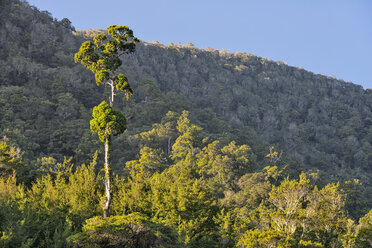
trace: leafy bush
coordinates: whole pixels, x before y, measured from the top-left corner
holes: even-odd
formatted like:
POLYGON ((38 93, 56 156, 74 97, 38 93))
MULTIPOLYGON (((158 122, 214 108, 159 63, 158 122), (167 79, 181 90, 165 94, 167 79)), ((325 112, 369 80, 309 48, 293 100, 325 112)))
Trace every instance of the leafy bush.
POLYGON ((75 247, 142 247, 180 247, 180 243, 178 243, 177 234, 170 228, 150 221, 144 216, 138 213, 134 213, 124 216, 113 216, 106 218, 100 217, 96 217, 86 220, 86 223, 83 227, 83 231, 68 238, 68 242, 70 246, 75 247))

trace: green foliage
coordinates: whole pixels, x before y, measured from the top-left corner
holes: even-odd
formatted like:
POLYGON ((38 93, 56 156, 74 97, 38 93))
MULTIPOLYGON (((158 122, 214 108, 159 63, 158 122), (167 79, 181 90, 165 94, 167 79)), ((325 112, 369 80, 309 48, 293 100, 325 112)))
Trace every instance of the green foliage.
MULTIPOLYGON (((93 217, 101 212, 101 205, 102 189, 100 181, 103 179, 94 173, 95 158, 90 166, 83 165, 78 167, 72 172, 70 167, 64 167, 66 170, 52 171, 48 171, 40 178, 35 181, 29 189, 21 185, 17 185, 16 177, 13 175, 6 178, 0 177, 0 228, 2 247, 67 247, 66 238, 80 229, 85 219, 93 217)), ((68 164, 66 161, 60 164, 68 164)))
POLYGON ((359 220, 358 233, 357 235, 355 245, 356 243, 356 247, 365 248, 370 247, 372 243, 372 210, 359 220))
POLYGON ((22 216, 22 209, 24 205, 25 197, 25 190, 23 185, 17 185, 15 175, 12 175, 6 178, 0 178, 0 247, 20 247, 20 243, 27 243, 29 237, 25 237, 25 232, 22 228, 23 220, 24 216, 22 216))
POLYGON ((106 138, 110 136, 111 134, 116 135, 122 134, 126 129, 126 120, 123 114, 119 111, 114 110, 104 101, 97 106, 93 108, 93 115, 92 113, 93 118, 90 122, 90 127, 92 131, 98 134, 101 141, 104 142, 106 138))
POLYGON ((119 90, 123 91, 125 93, 127 101, 133 94, 133 93, 132 89, 131 89, 126 76, 122 74, 118 74, 117 78, 116 89, 119 90))
POLYGON ((234 141, 227 145, 221 148, 219 141, 214 141, 203 148, 201 152, 197 154, 197 164, 200 174, 209 179, 210 184, 220 187, 220 192, 231 190, 236 190, 237 187, 236 182, 240 177, 248 172, 252 172, 256 164, 255 155, 251 152, 251 148, 247 145, 237 146, 234 141))
POLYGON ((180 117, 177 122, 177 131, 181 134, 175 141, 172 147, 172 159, 177 160, 185 158, 188 153, 196 154, 201 143, 200 133, 202 129, 201 127, 191 124, 188 118, 189 112, 187 111, 183 111, 180 117))
POLYGON ((275 230, 268 230, 264 231, 254 230, 248 230, 239 241, 238 245, 249 248, 262 247, 283 247, 279 242, 280 238, 280 234, 275 230))
POLYGON ((101 210, 102 189, 101 182, 101 177, 95 174, 96 156, 91 165, 87 166, 83 165, 77 168, 76 171, 69 176, 69 184, 68 191, 65 193, 68 194, 69 202, 70 207, 69 212, 71 220, 75 225, 80 226, 84 220, 92 216, 99 214, 101 210))
POLYGON ((20 149, 13 146, 8 145, 6 137, 4 137, 4 138, 0 143, 0 176, 3 176, 11 174, 15 171, 18 173, 18 176, 24 175, 27 171, 27 169, 23 162, 21 157, 21 153, 20 149))
MULTIPOLYGON (((146 246, 229 247, 371 247, 371 213, 365 214, 371 206, 369 177, 370 172, 372 120, 370 92, 353 85, 243 53, 232 54, 211 49, 201 50, 189 46, 152 44, 136 44, 136 54, 120 54, 134 52, 135 38, 127 27, 113 26, 107 31, 81 31, 73 35, 69 20, 56 21, 46 12, 41 12, 22 1, 10 0, 0 2, 0 64, 2 71, 0 78, 0 135, 10 139, 0 143, 0 247, 64 247, 71 245, 121 244, 126 241, 146 246), (90 109, 96 105, 96 99, 116 95, 133 99, 124 106, 130 129, 125 134, 112 139, 113 166, 116 173, 112 187, 112 218, 93 217, 100 215, 104 193, 102 172, 92 163, 89 167, 84 165, 95 152, 99 142, 89 130, 90 109), (97 84, 110 84, 112 92, 95 87, 88 72, 72 62, 71 58, 82 43, 76 59, 94 72, 97 84), (129 82, 138 89, 133 95, 129 82)), ((126 130, 125 120, 106 103, 96 107, 93 129, 103 138, 107 127, 112 135, 126 130)), ((117 102, 116 108, 123 111, 124 103, 117 102)))
POLYGON ((115 72, 120 66, 122 62, 120 58, 121 55, 134 52, 136 44, 139 40, 133 36, 133 31, 128 28, 128 26, 111 25, 107 29, 107 34, 103 33, 100 33, 95 36, 92 41, 85 41, 81 46, 79 50, 75 55, 75 63, 79 62, 94 73, 97 85, 105 83, 109 80, 111 80, 112 87, 115 86, 117 90, 123 91, 126 95, 127 99, 134 93, 128 84, 126 75, 120 74, 116 75, 115 72))
POLYGON ((343 191, 345 195, 345 208, 348 212, 353 218, 355 220, 356 220, 363 216, 368 210, 366 206, 367 200, 364 198, 363 193, 363 186, 358 178, 353 180, 350 180, 346 181, 340 186, 343 191))
POLYGON ((325 247, 320 243, 309 241, 300 240, 299 245, 299 247, 302 247, 300 248, 304 247, 315 248, 320 247, 318 248, 325 247))
POLYGON ((91 130, 98 133, 100 140, 105 143, 105 181, 106 197, 104 205, 104 216, 108 218, 111 199, 110 192, 110 181, 111 165, 110 161, 111 153, 111 134, 116 135, 123 133, 126 128, 126 120, 123 114, 119 111, 112 110, 114 103, 114 98, 116 94, 115 90, 124 92, 127 100, 134 94, 125 75, 121 74, 116 75, 116 71, 122 63, 120 56, 127 53, 134 53, 136 42, 140 41, 133 36, 133 31, 126 26, 111 25, 107 28, 107 32, 110 37, 103 33, 100 33, 93 37, 93 42, 89 41, 85 41, 81 46, 79 50, 75 55, 75 63, 79 62, 94 73, 97 85, 104 83, 111 86, 110 106, 104 101, 93 109, 93 120, 90 121, 91 130))
POLYGON ((65 157, 63 162, 58 164, 57 160, 51 157, 43 157, 37 160, 38 169, 37 170, 40 174, 45 175, 50 174, 55 176, 56 175, 60 175, 66 177, 68 177, 70 173, 71 173, 74 166, 71 162, 73 158, 66 159, 65 157))
POLYGON ((249 231, 245 235, 240 242, 250 242, 251 235, 255 234, 259 235, 257 242, 262 238, 264 243, 267 238, 265 233, 267 231, 276 233, 274 241, 278 247, 340 247, 344 244, 351 244, 355 231, 351 230, 352 226, 352 221, 347 219, 344 207, 343 195, 341 193, 337 184, 329 184, 320 190, 310 184, 310 180, 303 174, 301 174, 299 180, 292 180, 286 179, 278 186, 273 186, 266 203, 260 205, 260 221, 256 225, 262 226, 265 232, 249 231))
POLYGON ((237 145, 234 141, 222 147, 218 141, 210 142, 206 139, 198 144, 197 149, 188 148, 183 157, 173 158, 174 150, 167 154, 160 145, 171 137, 175 142, 192 128, 199 130, 199 126, 192 124, 186 112, 182 115, 168 113, 161 123, 154 125, 152 130, 141 134, 143 144, 138 159, 126 163, 127 178, 115 175, 112 186, 112 217, 107 218, 97 217, 100 213, 104 194, 101 174, 95 175, 98 152, 89 166, 82 165, 75 168, 70 158, 61 163, 51 157, 38 159, 40 176, 29 188, 17 184, 15 175, 0 179, 0 229, 2 245, 8 247, 110 247, 114 246, 133 247, 313 247, 368 247, 370 230, 370 213, 363 217, 358 225, 349 219, 345 210, 345 197, 338 184, 328 184, 319 190, 303 172, 297 180, 284 176, 284 171, 276 166, 267 166, 261 171, 256 171, 256 156, 247 145, 237 145))
MULTIPOLYGON (((74 162, 87 162, 96 149, 96 140, 87 131, 86 123, 89 119, 91 107, 109 93, 93 86, 90 73, 71 61, 71 57, 78 51, 81 44, 89 40, 81 49, 80 58, 97 64, 97 82, 106 83, 110 77, 116 84, 114 90, 131 94, 126 81, 138 89, 131 102, 127 104, 125 113, 131 126, 130 134, 113 141, 113 167, 118 172, 125 161, 136 159, 139 147, 135 134, 147 131, 169 111, 181 112, 187 108, 195 124, 203 128, 203 132, 225 145, 235 140, 237 144, 248 144, 256 154, 260 166, 267 166, 261 160, 267 153, 268 144, 275 144, 278 150, 283 150, 283 161, 291 160, 295 166, 289 167, 296 176, 300 171, 316 168, 320 170, 319 184, 327 184, 330 178, 341 181, 359 178, 361 185, 361 196, 370 204, 368 179, 371 157, 371 108, 370 91, 365 91, 360 87, 283 64, 269 61, 247 53, 232 54, 212 49, 198 49, 188 46, 165 46, 158 43, 139 43, 131 38, 132 34, 127 27, 114 26, 107 30, 71 32, 71 25, 68 20, 55 21, 48 12, 41 12, 21 0, 2 1, 0 64, 2 68, 0 94, 0 136, 6 135, 12 143, 24 152, 23 161, 36 160, 39 156, 54 157, 59 160, 73 156, 74 162), (136 53, 124 54, 120 58, 123 64, 116 69, 115 78, 110 66, 118 66, 117 60, 125 47, 129 53, 136 42, 136 53), (117 51, 111 56, 107 51, 117 51)), ((353 214, 356 220, 365 213, 365 208, 360 205, 361 212, 353 214)), ((124 105, 118 102, 118 109, 124 110, 124 105)), ((119 97, 124 97, 124 93, 118 93, 119 97)))
POLYGON ((141 148, 140 152, 140 156, 139 160, 131 161, 127 162, 126 165, 130 170, 134 169, 135 170, 142 170, 148 173, 160 172, 164 170, 166 168, 167 164, 167 160, 163 152, 160 150, 155 149, 151 148, 145 146, 145 147, 141 148))
POLYGON ((86 223, 83 227, 83 232, 70 237, 69 237, 68 242, 74 247, 181 247, 177 240, 177 234, 172 229, 160 224, 152 222, 146 217, 137 213, 136 213, 125 216, 115 216, 107 218, 96 217, 86 220, 86 223))

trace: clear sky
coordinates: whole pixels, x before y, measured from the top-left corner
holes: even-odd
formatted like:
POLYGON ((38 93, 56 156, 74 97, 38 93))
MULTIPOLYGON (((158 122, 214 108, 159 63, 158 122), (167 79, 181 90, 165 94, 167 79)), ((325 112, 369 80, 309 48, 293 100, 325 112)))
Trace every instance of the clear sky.
POLYGON ((218 0, 130 0, 65 0, 61 1, 51 0, 29 0, 30 4, 41 10, 48 10, 56 19, 69 18, 77 30, 94 29, 104 29, 111 24, 128 25, 139 39, 150 42, 156 40, 164 44, 171 42, 185 44, 189 42, 200 48, 211 47, 217 49, 225 48, 228 52, 248 52, 256 55, 286 62, 290 65, 297 66, 316 73, 320 73, 362 85, 365 88, 372 88, 372 0, 218 0))

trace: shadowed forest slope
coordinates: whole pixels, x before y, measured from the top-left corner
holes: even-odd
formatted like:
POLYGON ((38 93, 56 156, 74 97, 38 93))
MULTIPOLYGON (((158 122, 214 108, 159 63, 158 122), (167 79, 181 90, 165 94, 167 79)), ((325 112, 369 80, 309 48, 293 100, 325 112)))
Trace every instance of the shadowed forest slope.
MULTIPOLYGON (((358 178, 366 189, 367 199, 370 199, 372 160, 372 106, 371 91, 354 84, 287 65, 283 62, 276 62, 245 53, 230 53, 209 48, 198 49, 189 44, 183 46, 176 44, 163 45, 156 42, 144 43, 138 45, 135 53, 124 58, 122 70, 127 76, 135 92, 131 101, 118 107, 125 111, 128 118, 128 131, 125 135, 114 140, 113 163, 117 171, 122 171, 125 161, 135 159, 140 147, 140 133, 148 130, 171 110, 180 113, 184 110, 190 111, 192 121, 202 127, 205 135, 220 140, 224 145, 234 140, 239 144, 250 144, 259 161, 264 167, 263 157, 269 152, 268 145, 273 145, 284 154, 283 158, 287 167, 295 171, 319 169, 323 182, 358 178)), ((72 157, 75 162, 87 162, 100 146, 97 137, 89 131, 89 121, 92 107, 107 93, 102 87, 96 87, 92 74, 73 62, 73 56, 82 42, 97 31, 74 32, 74 28, 67 19, 56 20, 47 12, 41 12, 23 1, 3 0, 0 7, 0 106, 0 135, 6 136, 10 143, 22 148, 24 161, 34 165, 39 157, 49 156, 62 160, 64 156, 72 157)), ((175 140, 169 139, 168 147, 175 140)))

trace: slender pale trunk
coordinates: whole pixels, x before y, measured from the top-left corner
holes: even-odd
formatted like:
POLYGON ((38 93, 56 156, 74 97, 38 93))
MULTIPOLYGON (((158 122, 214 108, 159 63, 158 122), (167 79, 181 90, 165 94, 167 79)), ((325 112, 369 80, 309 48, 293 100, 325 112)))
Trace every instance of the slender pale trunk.
MULTIPOLYGON (((104 181, 105 185, 105 191, 106 195, 104 204, 103 215, 105 217, 109 217, 109 212, 111 200, 110 185, 110 177, 111 171, 110 160, 111 140, 111 135, 108 135, 106 131, 105 146, 105 162, 104 166, 105 172, 105 177, 104 181)), ((109 104, 112 109, 113 105, 115 95, 114 88, 114 84, 112 80, 110 85, 111 87, 111 95, 110 102, 109 104)))
POLYGON ((110 84, 111 88, 111 94, 110 103, 109 103, 112 108, 113 106, 115 94, 115 88, 113 80, 110 80, 109 86, 110 84))
POLYGON ((105 188, 106 196, 104 204, 104 209, 103 216, 105 217, 109 217, 109 210, 111 201, 110 186, 110 154, 111 140, 111 136, 109 135, 107 135, 105 141, 105 162, 104 166, 105 172, 105 176, 104 180, 105 184, 105 188))

